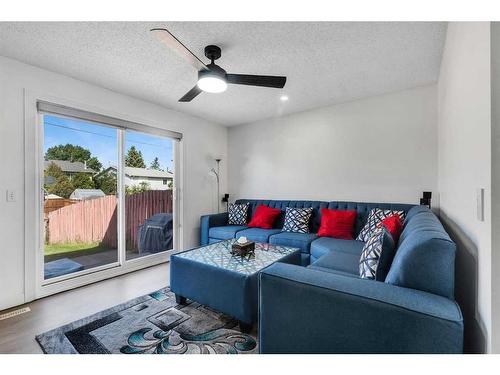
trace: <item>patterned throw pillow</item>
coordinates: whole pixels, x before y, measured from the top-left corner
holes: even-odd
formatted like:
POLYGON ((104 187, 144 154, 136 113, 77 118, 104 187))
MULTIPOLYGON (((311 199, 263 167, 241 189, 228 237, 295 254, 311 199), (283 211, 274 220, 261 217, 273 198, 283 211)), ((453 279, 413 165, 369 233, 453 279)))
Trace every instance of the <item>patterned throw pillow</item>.
POLYGON ((286 210, 283 228, 282 230, 286 232, 309 233, 309 221, 311 217, 313 209, 312 207, 306 208, 295 208, 287 207, 286 210))
POLYGON ((381 226, 375 230, 373 234, 365 244, 362 251, 359 264, 359 273, 361 278, 370 279, 381 281, 385 281, 385 279, 392 263, 395 253, 395 245, 391 235, 387 231, 385 227, 381 226))
POLYGON ((247 223, 247 215, 249 204, 250 203, 239 204, 235 204, 231 203, 228 208, 228 212, 229 216, 228 223, 230 225, 246 225, 247 223))
POLYGON ((386 218, 394 215, 398 215, 403 223, 405 216, 405 211, 388 210, 384 210, 377 208, 370 210, 367 221, 365 225, 358 235, 357 240, 365 242, 369 240, 373 233, 377 228, 381 226, 381 222, 386 218))

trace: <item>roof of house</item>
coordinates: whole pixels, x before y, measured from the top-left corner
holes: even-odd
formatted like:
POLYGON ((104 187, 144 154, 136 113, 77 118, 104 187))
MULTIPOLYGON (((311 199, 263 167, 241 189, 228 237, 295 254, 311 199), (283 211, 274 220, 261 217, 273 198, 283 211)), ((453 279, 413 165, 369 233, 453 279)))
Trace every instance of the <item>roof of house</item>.
MULTIPOLYGON (((129 167, 125 167, 125 174, 130 177, 140 177, 159 178, 164 179, 169 178, 173 178, 173 174, 171 172, 152 169, 141 168, 129 167)), ((98 174, 101 175, 111 170, 115 170, 118 169, 114 166, 110 166, 98 174)))
POLYGON ((44 169, 47 169, 50 164, 53 163, 60 167, 63 172, 80 173, 96 173, 96 171, 92 169, 87 167, 84 163, 80 162, 74 162, 63 160, 49 160, 44 162, 44 169))
POLYGON ((70 197, 70 199, 86 199, 93 198, 104 197, 105 195, 103 191, 99 189, 75 189, 72 193, 70 197))
POLYGON ((142 168, 129 167, 125 167, 125 174, 131 177, 142 177, 165 178, 173 178, 173 174, 167 171, 163 171, 159 170, 142 168))

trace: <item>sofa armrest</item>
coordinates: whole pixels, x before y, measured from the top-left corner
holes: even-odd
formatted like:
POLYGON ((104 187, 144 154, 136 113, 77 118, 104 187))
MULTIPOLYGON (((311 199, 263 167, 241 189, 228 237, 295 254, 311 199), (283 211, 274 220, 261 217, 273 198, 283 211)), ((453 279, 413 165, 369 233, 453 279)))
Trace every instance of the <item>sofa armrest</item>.
POLYGON ((223 213, 206 215, 201 216, 200 223, 200 243, 202 247, 208 244, 209 236, 209 229, 212 227, 222 226, 227 225, 228 221, 228 213, 227 212, 223 213))
POLYGON ((340 275, 288 264, 277 263, 265 269, 260 275, 259 296, 259 346, 261 353, 461 353, 463 349, 463 322, 460 309, 455 302, 444 297, 416 290, 399 287, 381 282, 340 275))

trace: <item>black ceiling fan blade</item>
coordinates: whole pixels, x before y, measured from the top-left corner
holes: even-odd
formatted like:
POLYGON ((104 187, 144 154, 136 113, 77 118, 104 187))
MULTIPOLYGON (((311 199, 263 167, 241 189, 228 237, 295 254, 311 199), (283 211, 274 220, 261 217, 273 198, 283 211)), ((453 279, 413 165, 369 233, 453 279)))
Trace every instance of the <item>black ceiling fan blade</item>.
POLYGON ((227 83, 236 84, 256 86, 276 88, 283 88, 286 82, 286 77, 280 76, 270 76, 256 75, 234 74, 226 74, 227 83))
POLYGON ((192 100, 202 92, 202 90, 196 85, 181 98, 180 97, 179 102, 189 102, 192 100))
POLYGON ((190 63, 195 69, 200 70, 206 70, 208 69, 204 63, 191 51, 171 33, 167 29, 161 28, 154 28, 150 30, 152 34, 156 36, 160 41, 164 43, 173 50, 179 55, 190 63))

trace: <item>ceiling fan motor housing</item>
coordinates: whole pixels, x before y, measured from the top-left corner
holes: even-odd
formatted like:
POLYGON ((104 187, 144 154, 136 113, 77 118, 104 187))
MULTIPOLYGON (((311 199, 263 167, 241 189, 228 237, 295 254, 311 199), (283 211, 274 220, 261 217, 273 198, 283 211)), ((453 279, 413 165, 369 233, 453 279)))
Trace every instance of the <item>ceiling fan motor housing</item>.
POLYGON ((215 45, 210 45, 205 47, 204 52, 205 56, 213 62, 215 60, 219 59, 221 56, 221 48, 215 45))

